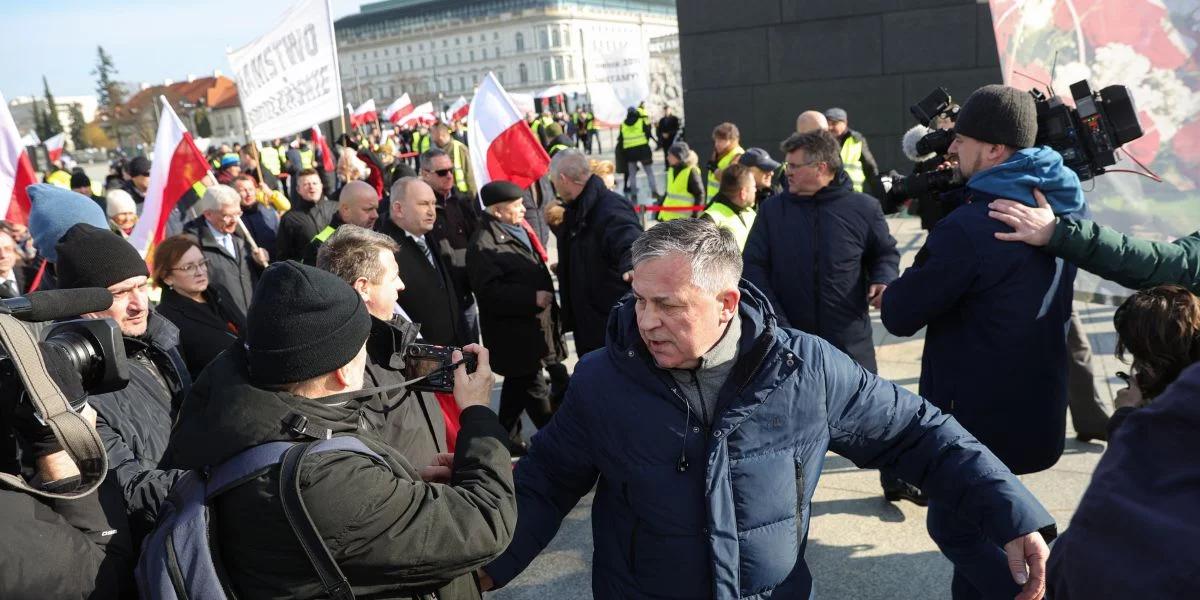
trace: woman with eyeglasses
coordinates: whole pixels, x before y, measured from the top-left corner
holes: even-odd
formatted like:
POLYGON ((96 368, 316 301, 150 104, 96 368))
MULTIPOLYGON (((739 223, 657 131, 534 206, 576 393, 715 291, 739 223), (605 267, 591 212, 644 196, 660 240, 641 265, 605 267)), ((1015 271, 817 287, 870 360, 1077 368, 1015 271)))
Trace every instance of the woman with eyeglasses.
POLYGON ((153 259, 153 278, 164 290, 156 311, 176 325, 180 333, 180 349, 193 380, 209 362, 238 339, 245 326, 245 316, 237 307, 228 291, 218 284, 210 282, 208 274, 208 262, 195 239, 188 235, 178 235, 166 239, 156 248, 153 259))

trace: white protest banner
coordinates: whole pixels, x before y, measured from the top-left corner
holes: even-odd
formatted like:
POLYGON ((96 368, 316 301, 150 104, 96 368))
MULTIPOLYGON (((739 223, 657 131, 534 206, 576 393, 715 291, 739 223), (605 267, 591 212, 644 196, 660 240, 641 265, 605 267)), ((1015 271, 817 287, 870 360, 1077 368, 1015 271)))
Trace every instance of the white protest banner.
POLYGON ((260 141, 287 136, 309 128, 318 123, 338 117, 341 113, 340 85, 333 33, 327 0, 303 0, 289 11, 273 30, 246 46, 226 53, 237 80, 239 96, 252 137, 260 141))
POLYGON ((649 56, 646 47, 641 44, 613 44, 610 40, 599 39, 594 41, 587 56, 596 57, 588 62, 588 88, 591 98, 592 111, 597 121, 609 125, 616 125, 624 120, 629 107, 635 107, 649 96, 649 56))

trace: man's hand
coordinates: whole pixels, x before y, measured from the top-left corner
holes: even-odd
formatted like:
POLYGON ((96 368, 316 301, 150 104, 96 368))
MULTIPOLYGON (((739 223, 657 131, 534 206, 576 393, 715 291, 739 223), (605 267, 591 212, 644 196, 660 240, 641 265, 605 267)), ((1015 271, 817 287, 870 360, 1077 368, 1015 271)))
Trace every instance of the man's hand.
POLYGON ((886 284, 875 283, 869 285, 867 299, 871 307, 877 309, 881 308, 882 296, 887 286, 886 284))
POLYGON ((551 292, 540 290, 536 292, 536 305, 540 308, 547 308, 551 303, 553 296, 551 292))
POLYGON ((1023 586, 1021 593, 1016 596, 1015 600, 1040 600, 1044 597, 1046 589, 1046 563, 1050 550, 1040 534, 1036 531, 1017 538, 1004 545, 1009 568, 1015 582, 1023 586))
POLYGON ((268 266, 269 260, 269 255, 266 249, 259 246, 252 251, 252 256, 256 263, 264 268, 268 266))
POLYGON ((449 483, 452 475, 452 470, 454 458, 454 454, 450 453, 439 453, 435 454, 433 463, 429 466, 423 467, 419 470, 419 474, 422 480, 426 482, 437 483, 449 483))
POLYGON ((1114 397, 1114 408, 1121 408, 1128 407, 1137 408, 1144 405, 1144 400, 1139 388, 1135 382, 1130 382, 1130 385, 1126 388, 1119 390, 1114 397))
POLYGON ((485 592, 492 590, 495 586, 493 579, 482 569, 477 569, 476 574, 480 587, 480 591, 485 592))
POLYGON ((992 201, 989 205, 989 217, 1000 221, 1013 228, 1013 232, 997 232, 993 235, 999 240, 1024 242, 1030 245, 1040 247, 1048 244, 1053 234, 1055 226, 1055 217, 1042 191, 1035 188, 1033 193, 1038 205, 1037 207, 1031 207, 1023 203, 1002 199, 992 201))
MULTIPOLYGON (((490 368, 489 351, 480 344, 471 344, 464 347, 462 351, 473 352, 477 355, 477 367, 475 373, 467 374, 465 364, 456 368, 454 372, 454 398, 460 409, 464 410, 471 406, 490 406, 492 388, 495 382, 495 377, 490 368)), ((452 355, 452 361, 457 362, 463 359, 462 352, 456 350, 452 355)))

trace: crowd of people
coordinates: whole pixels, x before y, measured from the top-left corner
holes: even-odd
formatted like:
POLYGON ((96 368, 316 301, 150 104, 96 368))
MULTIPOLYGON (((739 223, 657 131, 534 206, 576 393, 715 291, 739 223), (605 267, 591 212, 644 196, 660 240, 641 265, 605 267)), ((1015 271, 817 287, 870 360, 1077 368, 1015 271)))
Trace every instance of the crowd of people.
MULTIPOLYGON (((476 188, 462 123, 346 134, 331 148, 312 136, 211 149, 214 178, 181 200, 167 220, 168 236, 143 258, 127 240, 145 203, 151 165, 143 156, 116 164, 101 196, 81 171, 32 186, 29 224, 0 223, 0 297, 13 298, 35 290, 105 288, 112 307, 79 317, 111 320, 119 331, 126 386, 88 394, 82 412, 103 446, 108 474, 95 493, 71 496, 81 483, 77 447, 30 413, 10 385, 0 406, 1 469, 54 496, 0 490, 0 534, 11 541, 0 564, 2 596, 120 598, 205 594, 203 555, 228 597, 477 598, 516 579, 546 547, 571 509, 594 489, 592 587, 597 598, 810 598, 815 587, 804 559, 812 501, 827 450, 879 472, 885 498, 928 505, 928 534, 953 565, 952 598, 1183 597, 1200 589, 1191 577, 1195 470, 1185 459, 1194 442, 1200 351, 1200 233, 1170 244, 1135 239, 1089 221, 1079 179, 1050 148, 1035 146, 1037 117, 1031 96, 1012 87, 984 86, 958 110, 950 153, 965 185, 945 195, 915 264, 902 272, 879 167, 843 108, 802 111, 777 153, 742 146, 736 124, 718 123, 711 132, 713 152, 703 166, 668 108, 654 128, 644 107, 631 107, 618 129, 616 161, 591 160, 598 126, 589 109, 529 116, 529 127, 551 156, 548 173, 525 188, 501 179, 476 188), (1133 365, 1113 415, 1096 405, 1094 389, 1074 385, 1072 365, 1086 364, 1071 300, 1077 268, 1137 289, 1115 314, 1119 354, 1133 365), (1081 438, 1111 441, 1093 482, 1066 531, 1016 476, 1052 468, 1064 451, 1068 404, 1081 438), (877 375, 871 310, 894 335, 925 333, 919 396, 877 375), (211 518, 206 545, 171 535, 189 506, 211 518), (414 378, 415 349, 447 348, 445 362, 414 378), (637 173, 646 170, 654 222, 639 218, 637 173), (213 492, 188 496, 195 482, 225 482, 213 492), (434 391, 419 384, 441 375, 453 391, 434 391), (665 174, 655 175, 651 143, 664 153, 665 174), (490 409, 496 374, 503 376, 498 412, 490 409), (522 414, 539 430, 531 439, 522 429, 522 414), (568 370, 569 340, 579 361, 568 370)), ((63 393, 85 385, 72 369, 53 369, 63 393)))

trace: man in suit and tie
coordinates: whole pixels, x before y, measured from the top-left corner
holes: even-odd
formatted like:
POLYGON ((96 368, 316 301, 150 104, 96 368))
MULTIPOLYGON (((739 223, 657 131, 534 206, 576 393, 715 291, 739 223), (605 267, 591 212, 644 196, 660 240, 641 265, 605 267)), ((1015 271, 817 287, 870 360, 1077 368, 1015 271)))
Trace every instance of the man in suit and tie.
POLYGON ((436 219, 436 198, 432 188, 418 177, 403 177, 392 185, 387 219, 380 219, 379 231, 396 241, 400 248, 396 255, 399 271, 407 288, 400 293, 398 303, 405 313, 421 326, 420 333, 426 342, 439 345, 463 346, 466 336, 461 323, 457 297, 448 268, 437 250, 438 241, 432 233, 436 219))
POLYGON ((24 273, 17 266, 19 257, 15 240, 11 235, 4 231, 0 231, 0 299, 8 299, 23 295, 25 291, 24 273))
POLYGON ((203 214, 184 226, 184 232, 193 235, 198 241, 208 265, 209 285, 223 287, 232 298, 235 306, 244 314, 248 314, 250 302, 259 276, 268 263, 269 257, 267 251, 260 247, 255 249, 238 229, 238 221, 242 215, 241 198, 237 191, 227 185, 219 184, 208 188, 197 206, 203 214))

